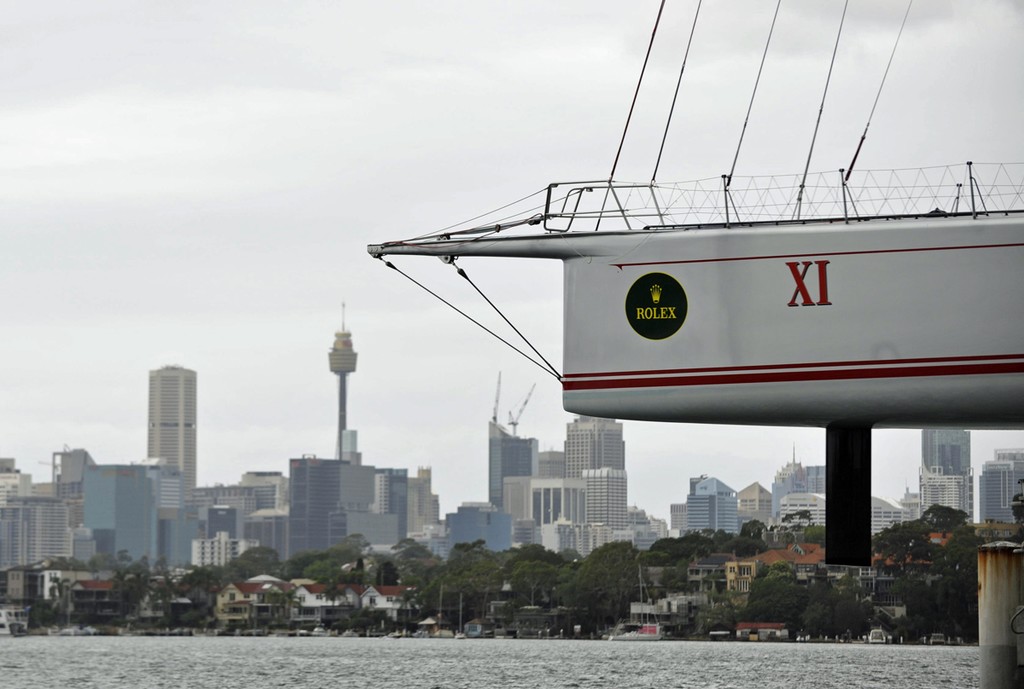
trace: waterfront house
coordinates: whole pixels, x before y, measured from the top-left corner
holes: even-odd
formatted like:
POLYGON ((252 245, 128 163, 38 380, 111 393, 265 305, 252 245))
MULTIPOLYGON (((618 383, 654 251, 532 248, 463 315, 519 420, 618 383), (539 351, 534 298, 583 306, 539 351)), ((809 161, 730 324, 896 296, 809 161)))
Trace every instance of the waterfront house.
POLYGON ((789 633, 784 624, 780 622, 737 622, 735 633, 738 640, 762 641, 785 641, 789 639, 789 633))
POLYGON ((70 612, 75 615, 76 619, 93 623, 111 622, 121 616, 121 597, 112 580, 79 580, 72 584, 70 590, 70 597, 71 601, 70 612))
POLYGON ((408 622, 413 616, 413 607, 409 599, 414 587, 395 585, 366 586, 360 594, 360 608, 371 610, 381 610, 393 621, 408 622))
POLYGON ((233 582, 227 585, 218 593, 215 614, 218 626, 265 626, 275 622, 289 619, 295 601, 292 584, 267 575, 261 575, 242 582, 233 582))

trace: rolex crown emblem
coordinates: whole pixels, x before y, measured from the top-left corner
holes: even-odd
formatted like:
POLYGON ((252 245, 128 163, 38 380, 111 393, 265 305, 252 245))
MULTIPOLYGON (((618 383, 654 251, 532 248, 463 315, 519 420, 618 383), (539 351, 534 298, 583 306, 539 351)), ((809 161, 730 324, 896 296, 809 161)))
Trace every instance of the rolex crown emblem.
POLYGON ((662 292, 662 287, 658 284, 653 284, 650 289, 652 300, 655 305, 659 304, 661 298, 662 292))

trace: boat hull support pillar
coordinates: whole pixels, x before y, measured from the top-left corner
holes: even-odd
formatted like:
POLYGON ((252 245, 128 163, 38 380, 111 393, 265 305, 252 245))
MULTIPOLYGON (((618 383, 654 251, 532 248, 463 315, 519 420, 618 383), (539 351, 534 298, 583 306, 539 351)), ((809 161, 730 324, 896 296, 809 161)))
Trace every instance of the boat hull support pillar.
POLYGON ((871 534, 871 428, 832 424, 826 427, 826 559, 828 564, 856 566, 870 566, 872 557, 871 534))

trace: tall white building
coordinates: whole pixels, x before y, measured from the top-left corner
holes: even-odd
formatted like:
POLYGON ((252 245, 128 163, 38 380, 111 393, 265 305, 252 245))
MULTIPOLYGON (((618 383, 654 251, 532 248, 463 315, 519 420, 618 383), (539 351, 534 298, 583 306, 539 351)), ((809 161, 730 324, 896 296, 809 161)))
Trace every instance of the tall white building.
POLYGON ((437 495, 432 492, 432 470, 428 467, 418 467, 416 476, 408 477, 408 487, 407 530, 409 534, 423 534, 428 527, 436 525, 440 522, 439 500, 437 495))
POLYGON ((584 471, 602 469, 625 470, 625 453, 622 424, 614 420, 584 416, 580 416, 567 425, 564 457, 566 478, 581 478, 584 471))
POLYGON ((941 505, 966 512, 969 520, 973 518, 973 473, 969 468, 967 474, 945 474, 942 467, 929 468, 923 465, 920 470, 920 500, 922 513, 934 505, 941 505))
POLYGON ((602 468, 582 471, 586 487, 586 521, 591 524, 604 524, 613 530, 625 528, 628 524, 627 513, 627 472, 621 469, 602 468))
POLYGON ((790 493, 782 498, 780 505, 780 521, 787 516, 806 511, 810 513, 811 525, 826 526, 826 495, 814 493, 790 493))
POLYGON ((705 478, 693 486, 692 491, 687 498, 686 521, 686 530, 691 531, 709 530, 714 531, 722 530, 731 533, 738 533, 739 529, 737 512, 738 502, 736 493, 732 488, 715 478, 705 478))
POLYGON ((220 531, 213 538, 203 539, 192 539, 192 546, 191 561, 193 566, 223 566, 249 549, 261 545, 258 541, 245 539, 231 538, 227 532, 220 531))
POLYGON ((188 498, 196 486, 197 466, 197 372, 178 366, 166 366, 149 372, 149 403, 147 457, 165 459, 179 468, 184 479, 185 493, 188 498))

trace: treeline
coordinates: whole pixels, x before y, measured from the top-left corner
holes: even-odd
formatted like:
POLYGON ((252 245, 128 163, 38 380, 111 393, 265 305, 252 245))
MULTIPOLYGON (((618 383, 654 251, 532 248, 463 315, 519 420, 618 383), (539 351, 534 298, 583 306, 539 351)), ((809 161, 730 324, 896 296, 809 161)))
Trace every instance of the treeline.
POLYGON ((844 576, 823 566, 801 583, 788 563, 778 562, 760 571, 747 595, 725 591, 724 582, 690 581, 689 565, 715 553, 728 553, 744 560, 768 549, 764 538, 823 541, 824 528, 795 521, 772 533, 759 522, 748 522, 739 535, 713 531, 659 540, 645 552, 624 541, 601 546, 584 559, 572 551, 556 553, 534 544, 502 552, 490 552, 482 541, 456 544, 446 560, 437 557, 421 544, 406 538, 385 554, 372 552, 362 536, 351 536, 327 550, 303 552, 281 561, 274 550, 263 547, 250 549, 224 567, 197 567, 176 578, 162 563, 134 562, 123 556, 101 562, 65 563, 70 569, 111 570, 126 618, 137 617, 147 598, 151 609, 171 611, 168 601, 185 597, 194 603, 190 611, 160 622, 169 625, 207 626, 213 623, 213 593, 224 585, 266 573, 284 580, 309 579, 333 588, 344 584, 410 586, 409 602, 424 616, 440 613, 453 620, 460 610, 464 620, 487 617, 495 608, 510 621, 515 610, 524 606, 561 610, 563 619, 581 627, 584 634, 597 634, 629 616, 630 602, 640 599, 638 573, 643 572, 648 598, 706 590, 710 602, 701 609, 693 626, 680 632, 701 635, 715 628, 730 628, 740 621, 784 622, 792 634, 820 636, 863 635, 876 623, 909 640, 935 632, 967 638, 977 638, 977 547, 981 543, 963 512, 933 507, 919 520, 896 525, 875 536, 875 585, 906 605, 908 615, 894 619, 876 614, 871 594, 853 568, 844 576))

